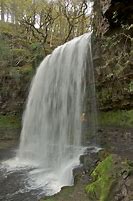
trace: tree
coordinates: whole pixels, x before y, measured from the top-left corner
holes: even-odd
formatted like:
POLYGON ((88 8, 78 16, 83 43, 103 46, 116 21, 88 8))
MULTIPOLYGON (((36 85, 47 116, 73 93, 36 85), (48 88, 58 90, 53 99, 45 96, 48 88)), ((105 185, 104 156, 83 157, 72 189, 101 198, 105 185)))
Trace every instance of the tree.
MULTIPOLYGON (((17 50, 23 46, 21 41, 27 41, 23 43, 26 43, 29 49, 32 45, 40 48, 38 54, 42 53, 42 49, 45 55, 49 54, 56 47, 71 39, 84 33, 88 31, 89 23, 90 16, 87 14, 88 10, 88 4, 86 0, 56 0, 52 1, 42 0, 23 0, 25 1, 17 0, 0 0, 1 10, 1 20, 6 20, 4 21, 9 22, 13 25, 9 27, 7 23, 7 27, 14 29, 12 36, 12 49, 17 45, 17 50), (19 43, 15 42, 19 40, 19 43)), ((32 47, 30 52, 37 52, 32 50, 32 47)))
POLYGON ((0 6, 1 16, 1 20, 4 21, 5 21, 5 16, 4 18, 5 13, 5 9, 4 0, 1 0, 0 2, 0 6))

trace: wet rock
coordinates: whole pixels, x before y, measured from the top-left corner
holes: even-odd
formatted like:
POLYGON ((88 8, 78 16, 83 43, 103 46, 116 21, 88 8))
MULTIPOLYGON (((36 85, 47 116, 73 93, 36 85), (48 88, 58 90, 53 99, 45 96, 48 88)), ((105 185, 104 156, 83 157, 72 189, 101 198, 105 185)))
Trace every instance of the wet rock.
POLYGON ((93 179, 93 180, 86 188, 90 201, 99 200, 100 200, 107 201, 105 200, 114 201, 131 201, 133 197, 133 174, 132 169, 133 171, 133 166, 130 166, 128 160, 127 162, 122 160, 118 155, 109 155, 109 156, 105 158, 102 162, 100 162, 91 175, 93 179))
POLYGON ((125 170, 122 172, 122 176, 124 180, 129 176, 129 172, 125 170))
POLYGON ((95 14, 94 20, 93 27, 95 35, 95 42, 93 42, 94 56, 95 59, 95 52, 99 52, 96 57, 101 59, 94 61, 96 80, 96 85, 99 109, 103 111, 116 110, 120 109, 123 110, 128 109, 128 110, 133 108, 133 104, 132 97, 133 96, 132 89, 132 75, 133 77, 132 71, 133 65, 132 58, 132 51, 133 25, 132 27, 133 19, 133 1, 131 0, 99 0, 94 0, 94 16, 95 14), (97 42, 99 45, 98 47, 97 42))
POLYGON ((96 165, 99 159, 99 157, 98 152, 93 152, 93 151, 88 149, 84 154, 80 156, 80 162, 83 166, 85 172, 89 172, 87 171, 91 172, 92 168, 94 168, 96 165))
MULTIPOLYGON (((118 27, 122 24, 132 24, 133 18, 132 14, 133 10, 133 1, 131 0, 116 0, 104 0, 106 1, 100 0, 101 8, 104 18, 108 19, 109 29, 115 28, 116 26, 118 27)), ((106 27, 106 24, 103 25, 106 27)))
POLYGON ((19 138, 20 134, 20 132, 21 128, 0 128, 0 142, 2 140, 6 141, 4 140, 17 140, 19 138))

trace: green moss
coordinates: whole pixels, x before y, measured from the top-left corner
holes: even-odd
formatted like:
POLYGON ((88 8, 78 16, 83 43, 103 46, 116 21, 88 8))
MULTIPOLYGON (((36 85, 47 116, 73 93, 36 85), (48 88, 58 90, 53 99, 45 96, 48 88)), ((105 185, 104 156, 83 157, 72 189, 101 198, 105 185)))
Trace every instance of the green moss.
POLYGON ((20 128, 21 122, 20 124, 21 121, 19 116, 15 115, 0 115, 0 128, 20 128))
POLYGON ((121 191, 122 186, 125 186, 125 178, 128 178, 130 181, 130 177, 132 177, 133 173, 133 162, 128 160, 127 159, 123 161, 118 155, 113 154, 108 156, 101 162, 100 162, 91 175, 93 180, 92 183, 88 184, 86 187, 86 191, 89 197, 89 200, 92 201, 113 201, 116 194, 116 189, 119 189, 120 193, 121 191))
POLYGON ((133 126, 133 110, 125 111, 127 110, 123 110, 119 111, 113 111, 105 112, 101 112, 99 116, 99 123, 102 125, 120 126, 124 126, 131 127, 133 126))
POLYGON ((112 155, 110 155, 103 161, 99 163, 99 164, 93 172, 92 175, 92 179, 93 177, 94 182, 93 182, 86 187, 86 191, 90 196, 92 199, 102 201, 106 201, 108 200, 108 196, 111 188, 114 181, 113 174, 112 175, 113 166, 113 162, 112 155))

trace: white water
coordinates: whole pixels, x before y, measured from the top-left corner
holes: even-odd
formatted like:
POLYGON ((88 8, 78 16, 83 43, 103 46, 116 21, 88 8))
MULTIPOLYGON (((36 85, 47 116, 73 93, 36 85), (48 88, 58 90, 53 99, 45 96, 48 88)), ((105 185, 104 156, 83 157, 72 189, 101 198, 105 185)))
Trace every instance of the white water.
POLYGON ((17 156, 19 162, 37 166, 30 174, 31 179, 29 184, 34 188, 39 187, 43 187, 47 194, 51 195, 59 191, 62 186, 71 185, 73 184, 73 180, 72 169, 79 164, 79 157, 83 150, 81 146, 81 116, 85 90, 85 73, 88 62, 87 61, 91 56, 91 38, 91 34, 85 34, 55 49, 52 54, 45 58, 38 68, 32 83, 23 120, 23 126, 21 135, 20 146, 17 156))

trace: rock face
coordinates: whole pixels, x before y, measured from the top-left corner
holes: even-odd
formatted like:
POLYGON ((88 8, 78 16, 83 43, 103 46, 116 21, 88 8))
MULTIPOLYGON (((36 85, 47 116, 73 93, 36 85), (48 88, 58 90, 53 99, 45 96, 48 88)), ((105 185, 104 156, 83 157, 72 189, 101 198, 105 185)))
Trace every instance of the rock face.
POLYGON ((94 17, 94 33, 96 37, 93 45, 94 47, 94 64, 96 71, 96 77, 98 96, 99 103, 99 107, 101 110, 124 109, 131 109, 133 106, 133 104, 131 100, 133 95, 133 83, 132 79, 133 75, 133 24, 133 1, 119 0, 115 1, 111 0, 102 1, 96 0, 94 6, 94 13, 96 17, 94 17), (96 50, 100 48, 100 51, 96 50))
POLYGON ((133 198, 133 164, 129 161, 127 161, 123 162, 119 156, 115 155, 109 155, 109 156, 104 159, 104 160, 100 162, 91 175, 93 179, 92 183, 88 184, 87 188, 86 186, 86 191, 88 195, 90 201, 94 201, 98 200, 103 201, 109 200, 107 201, 120 201, 118 200, 125 201, 131 201, 133 198))
POLYGON ((97 31, 98 35, 100 33, 101 35, 109 32, 110 33, 119 27, 121 27, 122 23, 124 25, 131 25, 133 22, 133 1, 131 0, 95 0, 94 9, 95 18, 94 21, 94 26, 97 31), (97 9, 100 8, 99 10, 97 9), (97 26, 98 25, 100 26, 97 26))
POLYGON ((133 1, 131 0, 107 0, 105 1, 101 0, 101 6, 103 15, 108 21, 109 25, 109 29, 114 29, 115 27, 117 28, 121 26, 121 24, 126 24, 131 25, 133 22, 133 14, 132 16, 133 8, 133 1))

